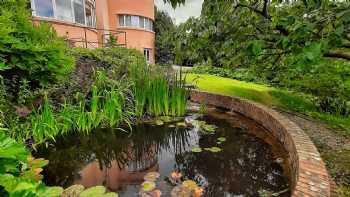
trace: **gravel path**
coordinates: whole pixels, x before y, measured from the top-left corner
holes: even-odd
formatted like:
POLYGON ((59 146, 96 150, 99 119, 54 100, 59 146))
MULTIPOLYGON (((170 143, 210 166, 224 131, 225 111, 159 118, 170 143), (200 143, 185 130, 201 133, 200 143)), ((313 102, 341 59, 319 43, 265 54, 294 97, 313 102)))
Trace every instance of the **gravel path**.
POLYGON ((294 122, 307 133, 318 149, 321 155, 327 166, 329 172, 335 182, 333 182, 332 196, 338 197, 341 196, 348 196, 348 193, 344 195, 340 195, 337 192, 336 194, 338 186, 346 186, 348 189, 350 186, 350 137, 346 137, 341 135, 337 132, 328 127, 327 125, 316 120, 314 120, 306 116, 298 114, 282 111, 279 112, 294 122))

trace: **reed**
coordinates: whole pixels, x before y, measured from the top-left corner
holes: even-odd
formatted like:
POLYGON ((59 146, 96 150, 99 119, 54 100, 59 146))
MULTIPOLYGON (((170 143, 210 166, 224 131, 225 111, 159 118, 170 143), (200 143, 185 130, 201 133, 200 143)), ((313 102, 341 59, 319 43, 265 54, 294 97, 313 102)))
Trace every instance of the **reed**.
POLYGON ((49 103, 47 96, 45 94, 44 99, 44 103, 42 107, 39 111, 34 111, 34 116, 32 116, 31 120, 32 130, 32 134, 37 143, 41 143, 48 139, 49 138, 53 140, 55 140, 55 136, 59 133, 59 128, 52 108, 49 103))
POLYGON ((142 68, 138 70, 134 68, 131 68, 131 77, 133 84, 133 93, 135 105, 135 112, 138 118, 147 113, 154 116, 184 116, 187 102, 188 91, 185 87, 185 79, 182 75, 182 72, 178 73, 168 74, 162 70, 156 67, 150 67, 146 68, 142 68))

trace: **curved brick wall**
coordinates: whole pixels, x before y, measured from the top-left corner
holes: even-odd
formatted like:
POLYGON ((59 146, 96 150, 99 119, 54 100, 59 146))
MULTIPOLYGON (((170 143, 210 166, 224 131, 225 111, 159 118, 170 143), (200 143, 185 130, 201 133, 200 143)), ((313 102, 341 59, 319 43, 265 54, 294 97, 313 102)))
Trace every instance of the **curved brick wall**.
POLYGON ((272 133, 276 138, 284 147, 288 151, 290 163, 292 196, 295 197, 326 197, 331 196, 330 191, 330 183, 327 171, 318 151, 310 139, 297 125, 274 110, 259 104, 239 98, 219 95, 205 92, 195 91, 191 91, 191 100, 195 102, 211 105, 229 110, 240 113, 254 120, 259 123, 272 133))

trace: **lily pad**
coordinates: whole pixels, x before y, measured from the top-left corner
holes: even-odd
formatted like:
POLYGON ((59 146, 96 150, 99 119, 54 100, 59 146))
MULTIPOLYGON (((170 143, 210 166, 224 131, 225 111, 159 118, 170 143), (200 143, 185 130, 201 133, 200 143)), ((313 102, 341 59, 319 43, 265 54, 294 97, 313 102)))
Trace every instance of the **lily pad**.
POLYGON ((164 122, 168 123, 173 121, 173 119, 171 117, 167 116, 161 116, 160 119, 164 122))
POLYGON ((198 189, 198 186, 196 182, 192 180, 187 180, 183 182, 182 185, 182 186, 187 188, 191 190, 192 191, 194 191, 197 187, 198 189))
POLYGON ((203 149, 214 153, 220 152, 223 150, 221 148, 217 147, 213 147, 209 148, 205 148, 203 149))
POLYGON ((94 187, 90 187, 92 188, 87 189, 80 193, 79 197, 91 197, 100 196, 105 194, 106 190, 104 186, 96 186, 94 187))
POLYGON ((224 137, 219 137, 217 140, 220 142, 225 142, 226 140, 226 138, 224 137))
POLYGON ((146 181, 155 182, 160 176, 161 175, 157 172, 151 172, 147 173, 144 177, 145 182, 146 181))
POLYGON ((157 185, 153 182, 149 181, 146 181, 142 183, 142 190, 147 192, 150 191, 154 190, 156 186, 157 185))
POLYGON ((118 194, 113 192, 110 192, 105 194, 101 197, 118 197, 119 195, 118 194))
POLYGON ((161 120, 156 120, 155 123, 158 127, 159 126, 164 125, 164 122, 161 120))
POLYGON ((43 196, 50 197, 59 197, 64 190, 62 187, 58 187, 54 186, 56 187, 47 187, 47 189, 44 193, 43 196))
POLYGON ((183 122, 179 122, 175 124, 179 127, 186 127, 186 124, 183 122))
POLYGON ((62 192, 61 197, 78 197, 81 192, 85 189, 83 185, 73 185, 67 188, 62 192))
POLYGON ((192 192, 189 188, 182 186, 177 186, 173 188, 171 192, 171 197, 191 197, 192 193, 192 192))
POLYGON ((172 128, 177 127, 173 124, 168 125, 169 128, 172 128))
POLYGON ((197 153, 198 153, 202 152, 202 148, 198 147, 194 147, 196 148, 192 148, 192 152, 197 153))

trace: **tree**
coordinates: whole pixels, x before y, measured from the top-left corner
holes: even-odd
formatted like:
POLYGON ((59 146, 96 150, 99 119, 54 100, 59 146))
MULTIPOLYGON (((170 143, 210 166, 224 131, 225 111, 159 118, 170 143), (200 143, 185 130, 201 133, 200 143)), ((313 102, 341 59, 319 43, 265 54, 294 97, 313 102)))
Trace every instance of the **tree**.
POLYGON ((290 2, 255 0, 257 1, 243 0, 204 0, 201 16, 197 19, 192 18, 178 28, 176 38, 175 56, 178 61, 184 63, 190 61, 194 64, 211 64, 218 67, 241 68, 252 70, 256 77, 275 85, 281 86, 313 94, 316 98, 316 102, 323 111, 342 114, 349 114, 350 88, 350 57, 350 1, 294 1, 290 2))
POLYGON ((172 64, 174 61, 174 33, 176 28, 171 18, 168 14, 167 12, 156 9, 155 8, 156 13, 155 14, 156 21, 155 25, 156 39, 156 62, 160 64, 172 64))

